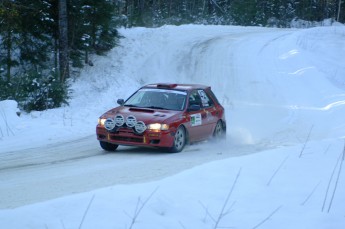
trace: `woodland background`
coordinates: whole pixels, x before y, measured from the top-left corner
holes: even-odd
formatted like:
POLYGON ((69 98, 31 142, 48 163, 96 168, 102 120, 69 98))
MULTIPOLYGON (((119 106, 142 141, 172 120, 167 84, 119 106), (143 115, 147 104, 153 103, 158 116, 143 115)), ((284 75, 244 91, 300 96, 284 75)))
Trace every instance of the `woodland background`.
POLYGON ((27 111, 48 109, 67 104, 70 95, 69 86, 72 80, 84 65, 94 65, 88 56, 93 55, 103 55, 117 45, 121 36, 116 29, 120 27, 158 27, 167 24, 171 25, 192 24, 257 26, 287 28, 296 26, 303 27, 312 27, 327 19, 333 22, 337 21, 341 23, 345 23, 345 7, 342 0, 99 0, 95 1, 87 0, 0 0, 0 100, 12 99, 17 101, 22 109, 27 111))

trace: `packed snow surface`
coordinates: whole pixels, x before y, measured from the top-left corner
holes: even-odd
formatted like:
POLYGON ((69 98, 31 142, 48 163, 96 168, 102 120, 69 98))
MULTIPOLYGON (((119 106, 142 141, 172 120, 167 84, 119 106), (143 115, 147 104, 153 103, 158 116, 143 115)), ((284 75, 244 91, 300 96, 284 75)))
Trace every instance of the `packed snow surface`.
POLYGON ((345 154, 345 26, 318 27, 309 29, 284 29, 251 27, 186 25, 182 26, 168 26, 152 29, 143 28, 121 29, 120 33, 124 36, 119 47, 115 48, 105 56, 94 56, 94 66, 87 66, 72 83, 73 95, 68 107, 18 115, 15 101, 0 101, 0 182, 2 201, 0 213, 0 224, 5 228, 221 228, 336 228, 345 228, 345 188, 343 163, 345 154), (187 147, 180 154, 168 154, 159 150, 121 147, 113 154, 106 154, 99 149, 94 135, 97 119, 103 112, 115 106, 116 98, 126 98, 142 85, 157 82, 209 84, 226 110, 227 126, 227 139, 220 142, 205 142, 187 147), (80 188, 71 191, 74 183, 80 188), (133 178, 132 173, 142 174, 133 178), (19 183, 28 185, 23 189, 19 183), (80 179, 89 185, 79 183, 80 179))

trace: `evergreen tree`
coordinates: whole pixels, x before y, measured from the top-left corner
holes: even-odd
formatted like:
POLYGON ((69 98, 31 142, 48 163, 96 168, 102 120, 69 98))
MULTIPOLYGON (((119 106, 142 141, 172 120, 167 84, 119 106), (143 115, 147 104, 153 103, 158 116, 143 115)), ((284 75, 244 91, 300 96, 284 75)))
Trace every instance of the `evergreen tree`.
POLYGON ((253 25, 257 25, 256 18, 257 10, 257 6, 256 1, 250 0, 234 0, 232 3, 232 9, 231 13, 234 19, 235 23, 235 24, 240 25, 249 26, 253 25))
POLYGON ((101 54, 115 46, 118 37, 115 20, 115 1, 105 0, 98 1, 76 0, 1 0, 0 6, 0 99, 16 99, 23 108, 29 110, 33 109, 40 110, 59 106, 66 101, 68 88, 66 82, 70 60, 70 53, 80 53, 72 62, 81 61, 84 57, 87 62, 89 52, 101 54), (72 20, 68 21, 69 16, 72 20))
POLYGON ((103 54, 105 52, 109 50, 116 45, 119 35, 116 29, 117 24, 114 16, 115 6, 112 1, 104 0, 97 1, 87 0, 75 0, 70 2, 69 9, 71 9, 69 12, 69 35, 70 51, 73 67, 81 67, 85 63, 90 64, 89 59, 89 53, 103 54))
POLYGON ((20 19, 20 11, 19 6, 16 1, 2 1, 0 4, 0 42, 1 40, 0 47, 0 76, 5 76, 5 81, 10 82, 12 74, 12 68, 19 64, 19 60, 15 53, 16 48, 19 46, 19 33, 21 28, 20 19))
POLYGON ((208 24, 229 24, 249 26, 255 25, 262 26, 289 27, 292 20, 296 18, 308 21, 321 21, 327 18, 331 18, 340 22, 345 22, 345 4, 342 4, 342 0, 329 0, 325 1, 313 0, 96 0, 0 0, 0 99, 8 98, 17 99, 29 109, 41 109, 53 106, 59 106, 64 99, 59 99, 59 95, 67 96, 66 81, 68 77, 70 63, 74 67, 81 67, 85 64, 92 65, 89 55, 94 54, 101 55, 115 46, 119 35, 115 27, 122 26, 160 26, 166 24, 173 24, 178 25, 187 23, 208 24), (28 87, 32 84, 43 88, 28 87), (53 102, 45 103, 52 98, 53 102), (57 96, 49 96, 55 92, 57 96), (35 103, 35 99, 43 102, 35 103))
POLYGON ((33 71, 31 70, 40 71, 46 69, 49 64, 50 56, 50 51, 52 46, 51 39, 51 35, 46 32, 48 26, 52 19, 47 12, 47 8, 49 7, 46 2, 38 0, 21 0, 21 14, 20 19, 21 29, 19 38, 20 40, 19 50, 20 52, 20 64, 24 71, 33 71))

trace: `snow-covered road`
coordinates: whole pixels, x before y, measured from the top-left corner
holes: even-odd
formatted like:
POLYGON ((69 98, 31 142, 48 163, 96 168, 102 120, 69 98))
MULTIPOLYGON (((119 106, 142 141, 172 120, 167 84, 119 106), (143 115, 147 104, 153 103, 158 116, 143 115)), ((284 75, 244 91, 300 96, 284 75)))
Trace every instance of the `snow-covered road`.
POLYGON ((262 150, 253 146, 242 147, 229 145, 225 142, 207 142, 189 146, 180 154, 173 154, 159 150, 143 148, 122 147, 115 153, 107 153, 100 148, 95 136, 90 136, 70 142, 64 142, 23 150, 4 153, 0 154, 0 195, 2 199, 0 203, 0 208, 12 208, 56 198, 64 196, 119 184, 141 183, 164 178, 201 164, 221 159, 253 153, 262 150))

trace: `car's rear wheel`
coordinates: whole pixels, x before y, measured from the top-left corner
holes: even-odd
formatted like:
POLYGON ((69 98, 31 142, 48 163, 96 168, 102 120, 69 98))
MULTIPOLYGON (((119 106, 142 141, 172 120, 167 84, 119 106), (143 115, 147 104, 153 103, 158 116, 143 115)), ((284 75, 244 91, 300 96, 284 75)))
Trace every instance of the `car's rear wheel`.
POLYGON ((108 151, 115 151, 118 147, 118 145, 109 143, 108 142, 100 141, 100 145, 103 150, 108 151))
POLYGON ((177 130, 174 137, 174 141, 173 145, 170 149, 171 152, 181 152, 183 149, 186 143, 186 131, 184 127, 183 126, 179 126, 177 130))
POLYGON ((216 125, 215 128, 213 135, 215 138, 220 139, 225 137, 225 132, 222 121, 220 120, 219 120, 216 125))

